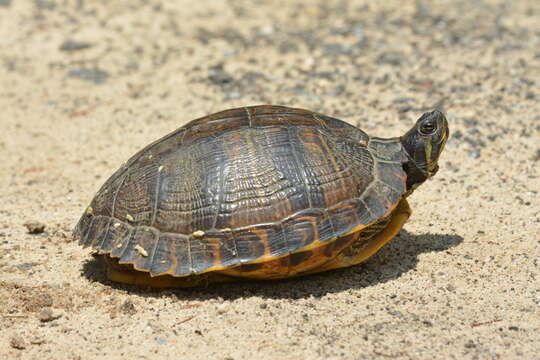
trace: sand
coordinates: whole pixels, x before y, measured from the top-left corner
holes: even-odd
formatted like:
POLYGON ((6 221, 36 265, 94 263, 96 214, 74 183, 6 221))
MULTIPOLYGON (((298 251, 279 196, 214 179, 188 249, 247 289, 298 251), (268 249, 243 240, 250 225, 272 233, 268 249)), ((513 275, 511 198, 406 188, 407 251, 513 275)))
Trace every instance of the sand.
POLYGON ((422 359, 540 359, 540 173, 540 2, 536 1, 180 1, 1 1, 0 9, 0 358, 13 359, 422 359), (197 117, 232 107, 267 103, 301 107, 338 117, 376 136, 399 136, 424 112, 438 106, 449 118, 452 136, 440 161, 440 172, 410 196, 414 214, 400 235, 366 263, 352 268, 287 281, 229 284, 200 289, 159 291, 109 283, 99 262, 72 240, 71 230, 101 184, 136 150, 197 117))

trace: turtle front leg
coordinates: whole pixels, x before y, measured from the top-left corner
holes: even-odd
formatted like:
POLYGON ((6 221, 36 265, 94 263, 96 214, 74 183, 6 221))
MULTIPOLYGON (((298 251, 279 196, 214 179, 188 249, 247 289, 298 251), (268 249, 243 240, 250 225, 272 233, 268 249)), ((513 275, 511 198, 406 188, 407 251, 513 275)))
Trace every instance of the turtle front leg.
POLYGON ((402 199, 390 216, 389 220, 383 228, 367 240, 363 239, 360 232, 357 241, 343 251, 334 259, 318 268, 308 272, 313 273, 352 266, 365 261, 372 256, 384 246, 389 241, 397 235, 411 214, 411 210, 406 199, 402 199))

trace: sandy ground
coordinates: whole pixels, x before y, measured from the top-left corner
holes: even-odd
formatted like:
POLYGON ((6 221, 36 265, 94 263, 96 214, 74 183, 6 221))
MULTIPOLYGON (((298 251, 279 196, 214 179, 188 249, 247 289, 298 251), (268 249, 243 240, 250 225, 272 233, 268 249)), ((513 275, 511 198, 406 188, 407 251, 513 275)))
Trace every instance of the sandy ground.
POLYGON ((0 358, 41 359, 162 359, 540 359, 540 173, 540 2, 536 1, 220 1, 104 1, 0 0, 0 358), (204 289, 160 291, 114 284, 106 280, 102 265, 74 242, 70 231, 98 188, 117 167, 138 149, 196 117, 227 108, 264 103, 282 104, 311 109, 346 120, 377 136, 398 136, 424 111, 437 107, 445 109, 453 134, 442 157, 440 172, 411 197, 414 215, 399 236, 363 266, 288 281, 229 284, 204 289))

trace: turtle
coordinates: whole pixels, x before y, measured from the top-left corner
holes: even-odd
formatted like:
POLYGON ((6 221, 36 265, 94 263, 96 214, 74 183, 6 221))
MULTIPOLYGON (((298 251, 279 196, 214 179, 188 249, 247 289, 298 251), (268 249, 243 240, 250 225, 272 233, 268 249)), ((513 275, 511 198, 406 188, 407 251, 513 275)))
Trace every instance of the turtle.
POLYGON ((224 110, 192 121, 137 152, 104 183, 82 215, 74 230, 74 235, 83 246, 93 248, 95 256, 105 260, 108 278, 114 282, 155 287, 193 287, 245 279, 272 280, 299 276, 352 266, 364 262, 397 234, 412 213, 406 198, 418 187, 438 171, 438 159, 449 136, 448 123, 443 113, 437 110, 424 113, 410 130, 400 137, 385 138, 373 137, 345 121, 308 110, 272 105, 261 105, 224 110))

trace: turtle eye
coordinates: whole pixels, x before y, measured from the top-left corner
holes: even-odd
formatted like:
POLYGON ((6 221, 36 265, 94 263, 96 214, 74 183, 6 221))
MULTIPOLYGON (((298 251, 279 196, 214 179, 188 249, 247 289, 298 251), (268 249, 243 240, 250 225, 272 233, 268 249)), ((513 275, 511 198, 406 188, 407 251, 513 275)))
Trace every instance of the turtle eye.
POLYGON ((435 121, 431 120, 427 120, 421 124, 419 130, 422 135, 432 135, 436 129, 436 125, 435 121))

